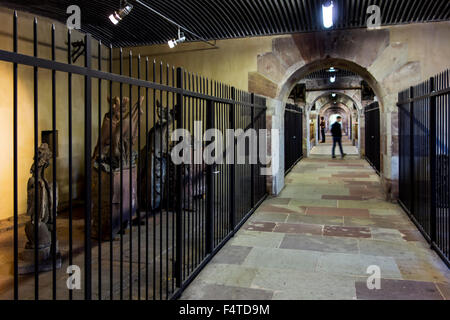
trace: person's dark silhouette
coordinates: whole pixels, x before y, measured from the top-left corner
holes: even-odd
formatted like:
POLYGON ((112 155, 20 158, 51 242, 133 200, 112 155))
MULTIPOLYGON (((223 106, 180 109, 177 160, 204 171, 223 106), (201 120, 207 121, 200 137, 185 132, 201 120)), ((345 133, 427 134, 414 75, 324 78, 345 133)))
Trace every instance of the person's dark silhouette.
POLYGON ((325 131, 326 123, 325 125, 324 117, 321 117, 321 121, 320 124, 322 140, 321 143, 325 143, 326 142, 325 131))
POLYGON ((336 159, 335 152, 336 144, 340 145, 339 146, 342 158, 343 158, 347 155, 343 152, 342 141, 342 128, 341 123, 342 117, 338 116, 336 121, 331 127, 331 131, 333 138, 332 157, 336 159))

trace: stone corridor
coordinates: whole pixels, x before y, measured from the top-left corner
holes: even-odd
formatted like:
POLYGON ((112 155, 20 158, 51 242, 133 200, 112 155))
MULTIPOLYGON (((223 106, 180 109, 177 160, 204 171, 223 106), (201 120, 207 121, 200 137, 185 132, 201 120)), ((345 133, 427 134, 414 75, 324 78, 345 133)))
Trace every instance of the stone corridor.
POLYGON ((384 201, 378 176, 365 160, 350 156, 344 160, 333 160, 328 156, 316 155, 300 162, 286 178, 286 186, 279 197, 267 199, 240 230, 213 259, 205 268, 183 294, 182 299, 372 299, 450 299, 450 271, 425 241, 417 229, 397 204, 384 201), (368 266, 379 266, 381 273, 381 290, 369 290, 367 286, 368 266))

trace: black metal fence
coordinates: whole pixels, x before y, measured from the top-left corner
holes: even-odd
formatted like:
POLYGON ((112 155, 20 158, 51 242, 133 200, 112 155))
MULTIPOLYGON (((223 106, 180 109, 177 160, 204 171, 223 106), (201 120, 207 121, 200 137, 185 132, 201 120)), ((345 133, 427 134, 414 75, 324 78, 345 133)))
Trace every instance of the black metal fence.
POLYGON ((365 152, 365 156, 367 160, 378 173, 380 172, 380 163, 381 159, 380 150, 380 111, 378 102, 374 102, 366 107, 364 111, 365 113, 365 144, 367 147, 365 152))
POLYGON ((450 95, 449 72, 448 70, 424 82, 399 93, 399 137, 400 203, 420 230, 446 263, 450 266, 450 178, 449 174, 450 160, 449 150, 450 142, 450 95))
MULTIPOLYGON (((72 32, 67 33, 67 63, 55 60, 55 27, 51 29, 51 60, 38 57, 39 46, 38 23, 34 21, 33 56, 18 53, 18 17, 13 15, 13 52, 0 50, 0 62, 11 64, 13 75, 13 193, 14 197, 11 287, 0 293, 1 298, 27 299, 176 299, 202 268, 247 219, 266 196, 266 177, 260 173, 262 165, 249 162, 248 143, 245 164, 236 164, 234 157, 220 159, 220 153, 236 149, 238 137, 227 138, 225 129, 266 129, 266 99, 206 78, 161 64, 115 49, 98 44, 95 49, 90 35, 85 35, 83 42, 77 41, 75 46, 84 48, 84 64, 74 64, 72 32), (21 127, 20 108, 20 71, 32 67, 33 127, 21 127), (34 163, 31 171, 34 176, 29 182, 26 195, 18 179, 23 173, 20 136, 22 130, 32 130, 34 163), (185 129, 187 133, 179 139, 189 147, 177 153, 171 138, 174 129, 185 129), (40 139, 40 120, 51 117, 50 137, 40 139), (25 197, 30 220, 23 229, 19 222, 25 197), (50 114, 39 103, 43 93, 51 98, 50 114), (75 131, 78 125, 83 125, 82 143, 75 144, 75 131), (202 154, 214 147, 214 162, 206 163, 202 154), (206 138, 207 129, 217 129, 224 135, 206 138), (176 163, 173 159, 174 154, 195 161, 176 163), (51 179, 46 179, 45 169, 48 165, 52 170, 51 179), (82 105, 72 105, 76 97, 82 96, 82 105), (67 176, 61 176, 58 166, 66 168, 67 176), (40 75, 45 72, 51 72, 50 81, 40 75), (82 80, 82 88, 75 89, 75 81, 82 80), (56 105, 62 98, 66 103, 64 107, 56 105), (82 187, 78 188, 75 180, 81 180, 82 187), (66 194, 58 195, 60 189, 66 190, 66 194), (66 155, 58 160, 58 152, 66 155), (66 206, 58 207, 58 200, 66 206), (83 119, 74 123, 74 117, 83 119)), ((257 146, 263 138, 257 135, 257 146)))
POLYGON ((286 104, 285 115, 285 174, 288 174, 297 163, 302 159, 303 155, 303 112, 301 108, 295 105, 286 104))

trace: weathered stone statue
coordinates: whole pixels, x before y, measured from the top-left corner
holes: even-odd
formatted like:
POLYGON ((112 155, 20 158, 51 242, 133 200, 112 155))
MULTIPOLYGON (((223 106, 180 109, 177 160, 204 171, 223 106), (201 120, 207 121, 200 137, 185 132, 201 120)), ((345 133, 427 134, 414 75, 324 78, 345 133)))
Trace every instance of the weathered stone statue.
POLYGON ((170 156, 171 148, 170 138, 173 130, 174 120, 174 110, 169 110, 161 105, 158 100, 156 104, 158 120, 153 127, 148 133, 147 140, 149 144, 148 149, 148 154, 146 157, 147 146, 141 149, 140 161, 141 161, 140 171, 141 186, 139 202, 144 212, 147 208, 150 211, 159 208, 163 199, 167 180, 167 160, 170 156), (147 191, 148 191, 147 197, 145 194, 146 188, 146 183, 148 183, 147 191))
POLYGON ((146 157, 147 147, 141 148, 140 182, 139 202, 141 211, 158 209, 164 202, 168 210, 175 209, 176 201, 177 183, 183 184, 184 190, 182 193, 183 208, 189 210, 193 208, 193 198, 200 197, 205 193, 204 169, 204 165, 183 164, 181 181, 176 181, 175 174, 176 176, 175 167, 170 159, 170 155, 174 144, 171 140, 171 135, 174 129, 174 122, 176 106, 172 109, 162 106, 158 100, 156 104, 158 120, 153 127, 148 133, 148 154, 146 157), (168 189, 171 190, 169 199, 168 189), (148 187, 146 188, 146 183, 148 183, 148 187), (145 194, 147 188, 147 195, 145 194))
MULTIPOLYGON (((112 98, 112 120, 109 112, 106 113, 103 120, 101 131, 101 142, 100 137, 94 150, 93 159, 97 165, 102 166, 108 171, 119 169, 122 161, 122 168, 130 166, 130 152, 133 152, 132 148, 136 144, 138 133, 138 114, 143 112, 141 107, 144 97, 142 96, 135 104, 130 113, 129 106, 129 97, 122 97, 122 104, 119 97, 112 98), (122 140, 120 132, 120 113, 122 110, 122 140), (130 115, 132 123, 130 127, 130 115), (109 159, 112 153, 112 160, 109 159), (112 130, 112 136, 109 135, 112 130), (131 145, 130 142, 130 134, 131 136, 131 145), (113 168, 109 168, 111 164, 113 168)), ((131 159, 135 161, 136 156, 132 156, 131 159)), ((107 101, 110 102, 110 97, 107 101)))
MULTIPOLYGON (((21 255, 21 260, 19 264, 19 273, 29 273, 34 272, 34 258, 36 244, 38 248, 39 271, 47 271, 52 269, 52 238, 51 234, 56 222, 53 218, 53 208, 58 206, 58 187, 51 182, 47 181, 45 177, 45 170, 49 165, 52 154, 47 144, 43 143, 38 150, 38 158, 33 160, 38 162, 37 172, 35 172, 35 162, 30 169, 32 176, 28 181, 27 190, 27 212, 31 219, 25 224, 25 231, 28 241, 21 255), (36 183, 37 185, 38 209, 35 208, 36 194, 36 183), (53 189, 56 188, 56 199, 53 199, 53 189), (35 238, 36 227, 38 238, 35 238), (38 224, 36 225, 36 214, 38 224)), ((61 260, 57 241, 55 244, 57 264, 57 268, 61 268, 61 260)))
POLYGON ((94 169, 92 190, 93 200, 93 208, 92 215, 93 219, 92 236, 106 240, 111 238, 111 223, 114 237, 128 226, 137 208, 137 175, 136 164, 137 152, 132 150, 137 141, 138 133, 138 115, 143 112, 141 107, 144 97, 140 97, 130 111, 129 108, 130 102, 128 97, 123 97, 121 102, 119 97, 113 97, 112 102, 112 118, 109 112, 104 115, 101 131, 101 140, 98 141, 93 154, 93 165, 94 169), (122 189, 120 183, 120 168, 122 164, 122 189), (130 188, 132 188, 132 204, 130 209, 130 188), (122 126, 120 122, 120 112, 122 112, 122 126), (101 180, 101 195, 98 186, 101 180), (122 219, 119 215, 122 207, 122 219), (110 197, 110 191, 112 195, 112 204, 110 197), (130 182, 130 169, 132 178, 130 182), (100 214, 99 211, 99 198, 100 202, 100 214), (120 201, 122 193, 122 204, 120 201))

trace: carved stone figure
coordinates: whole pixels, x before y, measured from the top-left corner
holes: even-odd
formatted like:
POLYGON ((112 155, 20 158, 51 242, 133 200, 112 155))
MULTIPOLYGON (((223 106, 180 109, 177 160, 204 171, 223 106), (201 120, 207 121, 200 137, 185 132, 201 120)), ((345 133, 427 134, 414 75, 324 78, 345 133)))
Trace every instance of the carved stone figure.
POLYGON ((112 111, 105 114, 102 125, 101 132, 101 142, 99 138, 92 157, 96 165, 102 166, 106 171, 117 170, 122 162, 122 168, 129 168, 135 160, 136 156, 129 156, 133 151, 133 147, 136 143, 138 134, 138 123, 139 113, 143 113, 141 106, 144 99, 143 95, 135 104, 132 108, 130 113, 129 106, 130 101, 128 97, 122 97, 122 104, 119 97, 114 97, 111 102, 110 98, 107 99, 112 105, 112 111), (120 130, 120 115, 122 111, 122 136, 120 130), (130 126, 130 116, 131 118, 131 129, 130 126), (130 164, 130 157, 133 162, 130 164), (109 135, 112 130, 112 136, 109 135), (109 158, 112 153, 112 159, 109 158), (112 120, 111 118, 110 112, 112 114, 112 120), (111 164, 113 168, 109 168, 111 164))
POLYGON ((158 100, 156 104, 158 119, 153 128, 149 131, 147 139, 149 144, 147 157, 146 155, 147 147, 141 148, 140 182, 141 188, 139 194, 139 202, 142 211, 149 210, 154 210, 160 207, 164 201, 168 210, 175 208, 177 192, 177 183, 183 184, 184 190, 182 193, 182 198, 183 208, 189 210, 193 208, 193 199, 197 197, 202 197, 205 193, 205 184, 204 165, 183 164, 181 181, 176 181, 176 172, 175 167, 170 158, 171 151, 174 144, 171 141, 171 135, 174 129, 174 122, 176 106, 172 109, 162 106, 158 100), (169 199, 168 189, 171 190, 169 199), (146 183, 148 183, 148 187, 146 189, 146 183), (147 189, 147 196, 145 193, 147 189))
POLYGON ((161 105, 160 101, 156 101, 156 108, 158 119, 153 128, 148 132, 147 139, 149 144, 147 157, 147 146, 141 149, 140 162, 141 160, 140 171, 141 186, 140 195, 140 205, 143 211, 147 210, 154 210, 160 207, 162 201, 164 196, 164 191, 167 184, 167 158, 170 162, 170 153, 172 147, 170 143, 170 136, 173 130, 174 122, 174 110, 169 110, 161 105), (146 197, 145 192, 147 188, 148 193, 146 197), (148 187, 146 188, 146 183, 148 183, 148 187))
MULTIPOLYGON (((52 269, 52 240, 51 233, 56 222, 53 218, 53 208, 58 206, 58 187, 51 182, 47 181, 45 177, 45 170, 48 166, 52 157, 52 153, 45 142, 38 148, 38 159, 34 159, 38 167, 36 172, 34 162, 29 173, 33 174, 28 181, 27 190, 27 212, 31 219, 25 224, 25 231, 28 241, 21 255, 21 262, 19 265, 19 273, 25 273, 34 272, 34 257, 36 244, 38 248, 39 271, 46 271, 52 269), (36 183, 37 187, 38 206, 37 211, 35 206, 36 200, 36 183), (56 199, 53 199, 53 189, 56 188, 56 199), (38 237, 36 240, 35 236, 36 228, 38 237), (36 225, 36 214, 38 224, 36 225)), ((58 243, 55 243, 57 266, 59 268, 61 264, 60 254, 58 248, 58 243)))
POLYGON ((143 112, 141 106, 145 97, 141 97, 129 111, 129 97, 122 97, 122 104, 119 97, 115 97, 111 100, 107 99, 112 105, 111 112, 106 113, 103 120, 101 131, 101 139, 99 138, 92 157, 94 170, 92 187, 93 205, 92 215, 93 219, 92 236, 104 240, 111 239, 111 229, 113 238, 128 227, 137 209, 137 173, 136 164, 137 152, 132 150, 137 141, 139 112, 143 112), (101 195, 98 186, 101 182, 101 195), (130 205, 130 187, 132 192, 130 205), (132 179, 129 178, 131 170, 132 179), (122 113, 122 125, 121 121, 121 111, 122 113), (122 171, 120 169, 122 163, 122 171), (112 202, 110 196, 112 194, 112 202))

